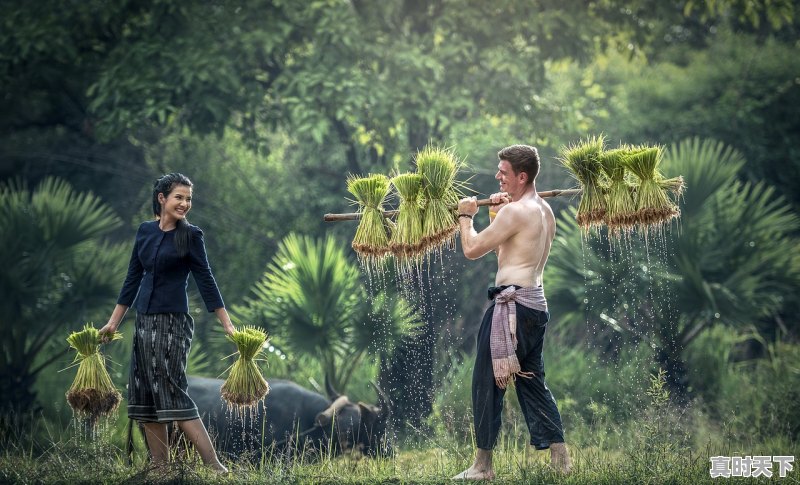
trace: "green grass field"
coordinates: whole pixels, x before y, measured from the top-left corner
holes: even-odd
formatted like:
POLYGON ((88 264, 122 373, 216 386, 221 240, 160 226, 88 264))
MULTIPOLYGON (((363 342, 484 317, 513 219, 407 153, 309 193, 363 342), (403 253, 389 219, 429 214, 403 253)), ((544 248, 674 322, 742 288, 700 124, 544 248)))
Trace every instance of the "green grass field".
MULTIPOLYGON (((327 456, 314 460, 302 455, 292 460, 266 459, 258 463, 243 461, 227 464, 232 472, 226 476, 220 476, 203 467, 194 451, 176 453, 170 466, 160 469, 150 469, 141 440, 137 435, 137 448, 132 464, 128 464, 124 448, 124 419, 117 419, 116 424, 89 435, 73 427, 55 430, 40 423, 30 423, 28 430, 17 429, 15 436, 6 436, 0 462, 0 483, 341 483, 444 483, 470 465, 473 454, 469 436, 417 436, 414 440, 398 444, 396 453, 389 457, 373 459, 351 453, 340 456, 327 456)), ((618 443, 614 447, 574 444, 569 445, 575 467, 572 474, 564 476, 549 470, 549 452, 535 451, 524 444, 525 432, 517 423, 506 424, 496 450, 494 464, 498 483, 554 483, 577 484, 656 483, 688 484, 705 483, 764 483, 766 478, 711 478, 709 456, 788 455, 798 456, 798 445, 780 437, 770 442, 732 445, 680 446, 648 431, 648 423, 639 422, 639 435, 633 434, 628 444, 618 443)), ((781 480, 774 463, 772 481, 798 484, 800 475, 795 469, 781 480)))

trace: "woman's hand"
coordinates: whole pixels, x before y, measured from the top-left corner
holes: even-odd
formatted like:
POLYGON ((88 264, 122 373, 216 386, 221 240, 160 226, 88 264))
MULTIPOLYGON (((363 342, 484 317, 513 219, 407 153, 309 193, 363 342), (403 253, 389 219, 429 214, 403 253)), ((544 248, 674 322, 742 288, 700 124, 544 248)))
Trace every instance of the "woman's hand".
POLYGON ((111 339, 113 335, 117 330, 119 323, 118 321, 116 322, 111 319, 109 319, 108 323, 99 330, 100 338, 101 343, 108 343, 111 339))
POLYGON ((219 308, 215 309, 215 313, 222 326, 224 330, 227 335, 232 335, 236 330, 230 319, 229 315, 224 307, 219 308))
POLYGON ((99 330, 99 335, 100 333, 102 343, 106 343, 110 341, 114 333, 116 332, 128 309, 128 306, 117 304, 114 309, 106 325, 99 330))

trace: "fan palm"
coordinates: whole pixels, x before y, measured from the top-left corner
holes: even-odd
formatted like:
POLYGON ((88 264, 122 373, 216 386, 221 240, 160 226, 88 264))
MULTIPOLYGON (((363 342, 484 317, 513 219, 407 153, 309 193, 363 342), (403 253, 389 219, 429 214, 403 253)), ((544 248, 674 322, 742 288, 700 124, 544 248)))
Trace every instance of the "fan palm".
POLYGON ((120 247, 99 242, 101 238, 121 223, 112 210, 92 194, 77 192, 63 180, 47 177, 32 192, 21 180, 0 184, 0 265, 4 269, 0 273, 0 321, 5 330, 0 359, 0 405, 3 409, 32 406, 35 396, 31 389, 39 372, 64 355, 62 351, 41 357, 57 335, 59 345, 71 322, 77 327, 78 323, 86 321, 91 312, 110 304, 124 275, 127 251, 120 247))
POLYGON ((677 144, 667 151, 663 164, 669 172, 683 174, 688 185, 683 200, 681 226, 666 234, 664 253, 658 254, 658 248, 634 241, 623 251, 613 251, 601 241, 591 241, 581 246, 578 229, 568 217, 562 218, 547 272, 548 292, 555 314, 567 313, 570 328, 578 328, 594 321, 604 330, 587 336, 601 348, 608 340, 609 332, 631 339, 645 339, 657 348, 663 365, 669 368, 674 385, 681 378, 683 349, 715 321, 736 327, 754 323, 769 326, 773 317, 795 296, 800 279, 800 257, 795 250, 798 242, 794 235, 800 226, 800 221, 783 198, 775 195, 773 189, 762 184, 742 183, 734 179, 744 160, 737 152, 717 142, 694 139, 677 144), (589 313, 580 312, 566 313, 576 307, 589 313))
POLYGON ((281 243, 263 278, 252 287, 252 296, 245 299, 245 304, 233 309, 239 316, 267 329, 277 343, 281 343, 291 351, 318 359, 334 387, 344 390, 354 369, 368 351, 373 350, 380 355, 390 353, 396 344, 413 333, 419 319, 405 300, 381 293, 370 299, 361 282, 359 269, 347 256, 341 245, 330 235, 320 242, 309 237, 290 234, 281 243))

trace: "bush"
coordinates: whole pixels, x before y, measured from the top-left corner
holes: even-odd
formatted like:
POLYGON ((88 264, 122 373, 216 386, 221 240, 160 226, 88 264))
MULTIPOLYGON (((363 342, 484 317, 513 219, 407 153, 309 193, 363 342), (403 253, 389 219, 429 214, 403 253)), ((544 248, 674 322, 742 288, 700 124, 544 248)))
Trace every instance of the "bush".
POLYGON ((779 436, 795 441, 800 440, 800 351, 800 345, 779 341, 772 343, 765 342, 754 332, 737 332, 718 324, 699 337, 686 351, 688 366, 691 370, 690 383, 712 419, 722 422, 728 438, 737 441, 744 439, 768 439, 779 436), (749 339, 761 340, 767 352, 766 358, 736 361, 733 356, 736 345, 749 339))

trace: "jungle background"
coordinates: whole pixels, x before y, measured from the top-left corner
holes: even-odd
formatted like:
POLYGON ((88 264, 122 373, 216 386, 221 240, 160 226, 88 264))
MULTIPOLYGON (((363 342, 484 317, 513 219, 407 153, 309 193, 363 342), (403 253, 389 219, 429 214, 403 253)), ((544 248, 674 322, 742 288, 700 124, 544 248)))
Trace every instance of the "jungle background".
MULTIPOLYGON (((152 182, 161 174, 179 170, 194 181, 194 205, 188 220, 204 229, 210 262, 225 301, 238 324, 262 325, 273 336, 265 376, 286 378, 319 390, 327 373, 339 390, 358 400, 376 401, 368 381, 375 379, 392 397, 396 434, 408 446, 431 444, 429 438, 469 441, 471 367, 477 330, 497 263, 493 255, 467 262, 457 247, 428 262, 424 276, 411 286, 399 284, 392 267, 378 279, 366 278, 349 246, 356 223, 323 223, 323 213, 352 211, 345 188, 346 175, 412 170, 413 155, 428 143, 451 147, 465 160, 471 193, 484 197, 495 191, 496 151, 515 142, 537 145, 543 161, 538 190, 576 186, 556 159, 560 148, 589 135, 604 134, 609 143, 653 143, 667 147, 662 171, 687 180, 681 218, 658 238, 634 238, 624 245, 613 245, 602 231, 584 236, 574 223, 574 199, 549 199, 560 224, 544 278, 552 316, 545 351, 548 383, 560 405, 569 442, 576 447, 622 449, 651 431, 681 450, 723 445, 750 455, 756 445, 788 455, 800 437, 800 250, 800 48, 798 4, 790 0, 598 0, 594 1, 366 0, 100 1, 9 0, 0 4, 0 323, 0 445, 7 456, 16 453, 29 420, 67 430, 72 416, 63 396, 72 379, 66 336, 87 322, 106 323, 125 275, 136 227, 150 215, 152 182), (642 422, 653 412, 662 413, 663 429, 642 431, 642 422)), ((234 350, 190 283, 190 305, 196 328, 188 372, 215 377, 223 373, 234 350)), ((125 389, 130 338, 107 346, 114 381, 125 389)), ((512 395, 508 395, 506 439, 525 441, 512 395)), ((26 441, 32 453, 42 453, 52 439, 26 441)), ((131 311, 120 329, 129 336, 134 316, 131 311)), ((479 229, 488 222, 484 210, 475 220, 479 229)))

